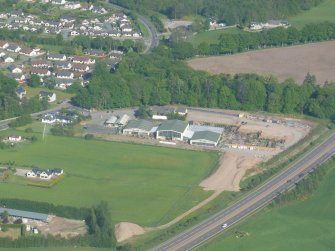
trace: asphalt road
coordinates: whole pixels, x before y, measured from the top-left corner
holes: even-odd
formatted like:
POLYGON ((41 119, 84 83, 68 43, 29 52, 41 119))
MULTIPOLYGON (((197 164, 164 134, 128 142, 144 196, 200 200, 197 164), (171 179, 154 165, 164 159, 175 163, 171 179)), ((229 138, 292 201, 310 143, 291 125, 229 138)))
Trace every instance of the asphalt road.
MULTIPOLYGON (((154 25, 148 20, 144 17, 136 13, 137 16, 139 21, 145 26, 148 31, 149 35, 149 37, 144 39, 146 44, 147 44, 147 48, 145 49, 143 53, 148 53, 150 52, 159 45, 159 40, 157 31, 154 25)), ((115 4, 111 3, 110 0, 106 0, 106 2, 110 4, 114 9, 125 11, 129 11, 129 10, 125 8, 115 4)))
POLYGON ((208 219, 167 241, 153 249, 156 251, 174 250, 183 251, 190 250, 202 244, 206 241, 221 233, 234 224, 240 221, 269 203, 279 194, 295 185, 300 180, 304 178, 309 172, 313 172, 319 165, 335 154, 335 132, 325 140, 325 141, 296 161, 289 167, 267 182, 256 190, 250 193, 240 200, 231 206, 221 211, 208 219), (228 224, 227 228, 223 229, 221 224, 228 224))

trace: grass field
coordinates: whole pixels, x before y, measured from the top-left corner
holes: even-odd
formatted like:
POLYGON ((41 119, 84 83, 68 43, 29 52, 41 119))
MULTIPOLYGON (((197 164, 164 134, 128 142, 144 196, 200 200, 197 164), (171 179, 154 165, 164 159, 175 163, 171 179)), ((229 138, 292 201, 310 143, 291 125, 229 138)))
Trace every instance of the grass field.
MULTIPOLYGON (((43 201, 58 204, 89 207, 104 199, 109 203, 113 222, 128 221, 147 226, 157 225, 166 222, 207 197, 210 193, 202 190, 198 185, 203 178, 209 175, 215 166, 218 158, 216 153, 212 153, 189 151, 159 147, 93 140, 89 141, 79 138, 66 138, 47 135, 43 141, 38 133, 39 139, 36 143, 19 145, 13 149, 0 150, 0 161, 14 161, 18 165, 34 165, 44 168, 60 168, 64 169, 66 176, 59 184, 50 189, 46 189, 10 183, 0 183, 1 196, 9 198, 19 198, 38 201, 43 201)), ((12 131, 5 131, 6 135, 17 134, 24 136, 24 132, 12 131)))
POLYGON ((288 250, 297 251, 301 250, 308 251, 329 251, 334 250, 335 244, 335 214, 334 210, 335 204, 335 195, 334 191, 335 177, 335 169, 334 162, 331 163, 333 167, 315 194, 306 200, 292 203, 283 207, 270 210, 266 209, 238 226, 231 229, 226 234, 215 239, 210 243, 198 249, 202 251, 214 251, 218 250, 241 251, 277 251, 288 250), (247 235, 241 238, 236 238, 235 231, 240 231, 247 235))
POLYGON ((326 21, 335 22, 335 0, 324 0, 324 2, 316 7, 313 8, 307 11, 301 13, 293 17, 289 18, 289 21, 293 27, 302 28, 305 24, 312 23, 318 23, 326 21))
POLYGON ((220 35, 225 34, 237 34, 242 32, 244 32, 239 29, 235 27, 234 28, 220 29, 208 31, 201 32, 191 37, 190 42, 191 42, 195 45, 199 45, 200 43, 205 42, 210 44, 212 43, 213 44, 218 43, 220 35))
POLYGON ((60 90, 55 89, 51 90, 48 89, 43 87, 33 88, 26 86, 25 89, 26 89, 28 98, 35 97, 33 96, 38 96, 40 91, 48 91, 55 92, 57 100, 55 102, 61 101, 64 100, 69 99, 74 96, 72 95, 74 94, 70 94, 60 90))

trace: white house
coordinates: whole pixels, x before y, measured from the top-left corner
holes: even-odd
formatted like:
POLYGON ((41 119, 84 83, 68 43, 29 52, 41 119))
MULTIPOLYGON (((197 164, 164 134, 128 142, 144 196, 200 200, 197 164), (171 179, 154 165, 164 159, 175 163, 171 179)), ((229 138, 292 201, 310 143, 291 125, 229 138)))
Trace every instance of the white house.
POLYGON ((11 142, 21 142, 22 141, 22 137, 20 136, 8 136, 8 141, 11 142))
POLYGON ((5 63, 11 63, 15 62, 15 61, 14 57, 7 55, 6 55, 2 57, 5 63))
POLYGON ((39 179, 50 180, 52 178, 53 174, 54 173, 50 170, 44 170, 46 171, 42 171, 39 177, 41 178, 39 179))
POLYGON ((37 177, 37 173, 32 170, 31 170, 27 172, 26 175, 27 177, 32 178, 36 178, 37 177))
POLYGON ((40 99, 46 98, 50 104, 51 101, 52 102, 56 101, 56 94, 54 92, 40 91, 39 96, 40 99))

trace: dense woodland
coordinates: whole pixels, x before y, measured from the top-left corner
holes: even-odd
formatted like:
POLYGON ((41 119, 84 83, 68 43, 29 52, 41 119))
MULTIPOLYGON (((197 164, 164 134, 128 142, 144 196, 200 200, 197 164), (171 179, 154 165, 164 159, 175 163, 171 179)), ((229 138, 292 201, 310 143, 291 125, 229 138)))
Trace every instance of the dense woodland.
POLYGON ((47 100, 39 100, 38 96, 34 97, 30 99, 24 99, 20 102, 14 90, 17 88, 17 82, 14 80, 6 77, 0 73, 0 119, 10 118, 22 115, 47 109, 48 108, 48 104, 47 100))
POLYGON ((189 106, 216 107, 230 109, 239 109, 253 111, 266 111, 274 113, 299 114, 305 114, 321 118, 335 119, 335 85, 327 84, 323 87, 316 86, 316 78, 308 73, 303 85, 299 86, 290 79, 280 84, 275 77, 263 77, 253 74, 239 74, 233 77, 226 75, 217 75, 213 76, 206 73, 192 70, 183 62, 173 59, 170 49, 161 45, 151 55, 140 55, 133 53, 128 54, 119 64, 117 72, 113 74, 109 73, 104 63, 98 63, 93 73, 93 77, 88 87, 72 86, 71 91, 77 94, 73 100, 75 104, 87 108, 107 109, 131 106, 149 105, 184 104, 189 106))
POLYGON ((298 13, 303 10, 306 10, 321 3, 324 0, 161 0, 157 1, 147 0, 112 0, 112 2, 140 12, 145 13, 149 10, 157 11, 173 19, 179 18, 190 15, 201 15, 209 18, 213 17, 216 19, 221 20, 229 24, 247 24, 253 21, 262 21, 272 19, 281 19, 298 13))

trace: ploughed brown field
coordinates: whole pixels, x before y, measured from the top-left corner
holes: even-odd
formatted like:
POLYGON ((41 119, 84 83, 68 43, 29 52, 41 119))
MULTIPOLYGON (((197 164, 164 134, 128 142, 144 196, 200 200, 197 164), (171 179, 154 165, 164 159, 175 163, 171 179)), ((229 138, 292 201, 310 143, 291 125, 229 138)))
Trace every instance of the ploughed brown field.
POLYGON ((275 76, 281 81, 290 78, 294 79, 298 84, 302 83, 305 77, 308 72, 315 75, 318 83, 322 84, 326 81, 331 81, 335 82, 335 41, 329 41, 331 42, 326 42, 293 46, 289 47, 266 49, 231 55, 192 59, 187 62, 194 70, 203 70, 213 74, 225 73, 233 75, 237 73, 256 73, 265 76, 271 75, 275 76))

